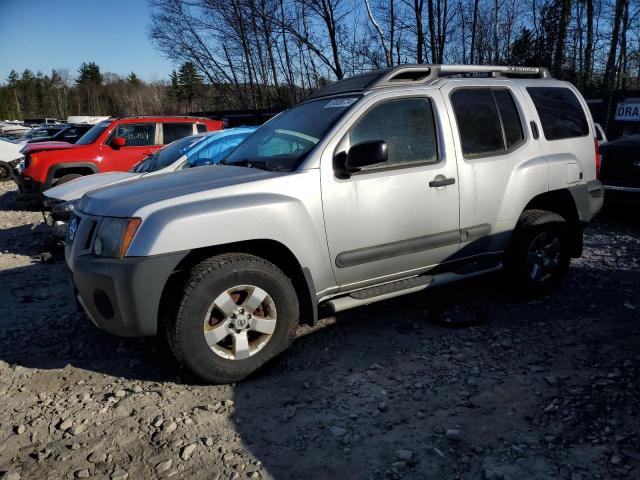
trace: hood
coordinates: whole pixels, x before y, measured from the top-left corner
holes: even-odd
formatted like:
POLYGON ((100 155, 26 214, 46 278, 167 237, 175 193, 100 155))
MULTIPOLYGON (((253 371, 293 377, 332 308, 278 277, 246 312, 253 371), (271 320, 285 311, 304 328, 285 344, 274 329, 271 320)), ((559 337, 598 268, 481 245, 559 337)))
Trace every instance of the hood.
POLYGON ((219 165, 199 167, 156 175, 143 177, 137 181, 121 183, 92 191, 83 196, 78 206, 80 211, 93 215, 121 217, 129 217, 141 208, 160 201, 245 183, 267 179, 283 175, 288 173, 266 171, 252 168, 219 165))
POLYGON ((92 190, 128 180, 140 178, 143 174, 139 173, 125 172, 109 172, 84 176, 47 190, 43 194, 50 199, 62 201, 71 201, 78 200, 86 193, 92 190))
POLYGON ((79 148, 84 145, 77 145, 71 144, 67 142, 55 141, 43 141, 45 142, 27 143, 21 151, 21 153, 25 154, 29 154, 38 151, 49 150, 53 150, 73 148, 79 148))

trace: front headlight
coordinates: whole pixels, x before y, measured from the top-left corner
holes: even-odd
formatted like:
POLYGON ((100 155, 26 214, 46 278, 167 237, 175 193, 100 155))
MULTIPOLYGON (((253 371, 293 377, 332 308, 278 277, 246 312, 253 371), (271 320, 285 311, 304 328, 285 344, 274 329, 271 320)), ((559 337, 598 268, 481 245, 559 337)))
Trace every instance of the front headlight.
MULTIPOLYGON (((73 213, 74 209, 78 202, 78 200, 74 200, 72 201, 66 201, 59 203, 51 205, 51 211, 56 214, 68 214, 73 213)), ((45 206, 47 206, 47 202, 45 200, 45 206)))
POLYGON ((95 255, 115 258, 120 258, 124 257, 142 220, 139 218, 121 218, 105 217, 102 221, 94 239, 93 252, 95 255))

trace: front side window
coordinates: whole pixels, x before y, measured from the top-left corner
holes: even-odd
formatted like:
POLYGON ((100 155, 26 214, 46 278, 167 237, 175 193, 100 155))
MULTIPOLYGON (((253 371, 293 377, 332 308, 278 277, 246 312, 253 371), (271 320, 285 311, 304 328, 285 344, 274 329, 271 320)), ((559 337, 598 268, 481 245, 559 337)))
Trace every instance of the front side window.
POLYGON ((133 172, 139 173, 143 173, 155 171, 165 168, 177 161, 193 148, 203 141, 204 136, 189 136, 175 141, 157 151, 146 158, 132 169, 133 172))
POLYGON ((359 100, 358 96, 313 100, 291 108, 281 113, 260 127, 247 141, 243 143, 225 160, 225 164, 240 166, 246 166, 279 171, 294 171, 320 140, 343 115, 359 100))
POLYGON ((176 140, 180 139, 184 137, 193 135, 193 123, 162 123, 163 135, 163 143, 168 144, 176 140))
POLYGON ((476 88, 458 89, 450 95, 459 131, 463 153, 465 157, 475 157, 489 155, 498 155, 515 147, 523 141, 524 137, 521 121, 513 98, 510 92, 505 89, 476 88))
POLYGON ((387 143, 388 159, 385 163, 364 167, 363 171, 382 168, 437 162, 437 143, 433 112, 430 100, 426 98, 408 98, 396 100, 385 101, 371 108, 356 124, 348 134, 350 146, 367 141, 383 140, 387 143))
POLYGON ((156 123, 145 123, 143 124, 122 124, 117 127, 112 137, 113 138, 121 137, 126 139, 126 147, 137 146, 146 146, 155 144, 155 137, 156 123))
POLYGON ((528 87, 527 91, 531 97, 540 118, 544 135, 547 140, 556 140, 586 136, 589 132, 588 123, 583 109, 576 95, 569 88, 557 87, 528 87))

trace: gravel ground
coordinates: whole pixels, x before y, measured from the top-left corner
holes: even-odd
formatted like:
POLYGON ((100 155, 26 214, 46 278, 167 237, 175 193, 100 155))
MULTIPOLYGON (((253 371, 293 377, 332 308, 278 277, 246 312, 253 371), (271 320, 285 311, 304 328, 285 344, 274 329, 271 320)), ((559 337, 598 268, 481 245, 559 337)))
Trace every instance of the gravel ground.
POLYGON ((119 339, 101 332, 74 308, 60 251, 42 223, 40 214, 17 203, 13 184, 0 184, 0 478, 108 478, 112 479, 165 478, 286 478, 531 479, 563 479, 640 478, 640 220, 602 219, 587 230, 584 257, 573 262, 567 281, 556 295, 545 300, 522 302, 507 294, 497 275, 377 304, 326 319, 313 329, 302 327, 293 348, 241 385, 205 386, 178 367, 160 339, 119 339), (475 319, 475 326, 452 329, 451 322, 475 319))

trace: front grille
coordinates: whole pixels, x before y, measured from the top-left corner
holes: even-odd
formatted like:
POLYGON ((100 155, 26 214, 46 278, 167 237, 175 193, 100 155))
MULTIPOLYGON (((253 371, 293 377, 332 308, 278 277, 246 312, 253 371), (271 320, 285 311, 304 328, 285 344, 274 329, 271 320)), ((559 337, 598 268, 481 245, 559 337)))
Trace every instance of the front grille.
POLYGON ((67 240, 70 246, 73 243, 76 254, 81 255, 91 254, 94 239, 101 221, 101 217, 87 215, 81 212, 74 211, 71 216, 67 230, 67 240), (72 230, 75 229, 73 236, 73 240, 71 240, 72 230))
POLYGON ((607 151, 603 156, 600 177, 602 181, 605 185, 611 185, 629 187, 640 187, 640 152, 634 149, 612 149, 607 151))
POLYGON ((93 238, 95 233, 97 224, 98 222, 94 220, 89 220, 88 222, 89 224, 87 228, 82 232, 86 232, 84 240, 84 249, 90 249, 92 245, 93 238))

